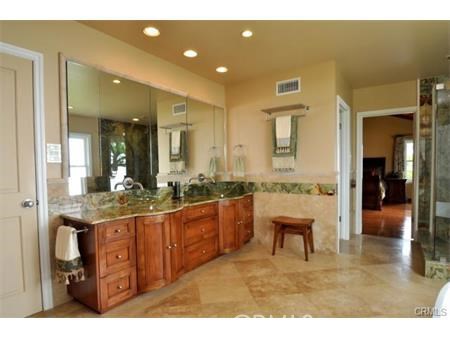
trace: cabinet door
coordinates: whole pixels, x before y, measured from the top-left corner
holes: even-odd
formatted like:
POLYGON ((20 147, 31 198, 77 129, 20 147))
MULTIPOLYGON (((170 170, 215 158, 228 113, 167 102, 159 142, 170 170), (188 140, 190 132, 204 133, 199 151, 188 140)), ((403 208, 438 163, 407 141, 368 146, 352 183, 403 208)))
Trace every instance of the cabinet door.
POLYGON ((138 291, 141 292, 159 288, 171 282, 171 270, 170 221, 170 215, 158 215, 156 216, 136 217, 137 231, 137 256, 138 278, 138 291))
POLYGON ((239 248, 239 224, 238 202, 235 200, 229 200, 227 201, 221 201, 219 204, 219 245, 220 253, 226 253, 230 252, 239 248))
POLYGON ((173 281, 179 278, 184 272, 184 241, 183 234, 182 211, 170 214, 170 220, 171 256, 171 280, 173 281))
POLYGON ((253 236, 253 200, 251 196, 247 196, 238 200, 238 209, 239 239, 241 247, 245 243, 249 241, 253 236))

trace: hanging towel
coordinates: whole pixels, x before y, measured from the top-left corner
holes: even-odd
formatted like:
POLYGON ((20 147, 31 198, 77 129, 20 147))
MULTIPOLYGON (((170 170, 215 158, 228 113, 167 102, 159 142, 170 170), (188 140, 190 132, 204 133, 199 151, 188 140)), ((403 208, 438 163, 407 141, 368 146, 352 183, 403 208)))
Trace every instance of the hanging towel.
POLYGON ((186 131, 182 130, 174 130, 170 132, 169 143, 169 147, 170 155, 169 153, 170 169, 170 173, 175 174, 181 174, 185 173, 186 167, 187 152, 187 148, 186 131))
POLYGON ((236 177, 245 177, 245 157, 244 150, 242 145, 238 145, 234 147, 233 152, 233 176, 236 177))
POLYGON ((71 282, 76 282, 83 281, 85 278, 84 270, 78 247, 78 244, 76 230, 72 227, 61 225, 58 229, 56 239, 55 255, 56 259, 56 278, 59 283, 65 283, 67 286, 71 282))
POLYGON ((274 171, 287 172, 295 171, 295 164, 297 149, 297 116, 284 116, 275 118, 272 122, 272 166, 274 171))
POLYGON ((289 148, 291 139, 291 116, 280 116, 282 117, 278 117, 275 119, 276 137, 276 142, 277 150, 280 152, 289 152, 289 148))

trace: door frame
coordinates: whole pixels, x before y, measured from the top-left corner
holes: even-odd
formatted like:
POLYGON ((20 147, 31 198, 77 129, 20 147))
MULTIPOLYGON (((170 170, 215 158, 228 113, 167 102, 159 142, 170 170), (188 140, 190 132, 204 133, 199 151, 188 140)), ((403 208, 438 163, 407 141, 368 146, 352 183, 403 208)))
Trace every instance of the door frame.
MULTIPOLYGON (((409 106, 407 107, 403 107, 361 112, 357 112, 356 129, 356 178, 355 201, 355 234, 362 234, 362 181, 363 159, 363 119, 370 117, 377 117, 403 114, 414 113, 413 127, 414 133, 413 137, 416 145, 417 134, 416 136, 414 124, 417 117, 417 106, 409 106)), ((412 203, 413 203, 412 210, 415 210, 416 196, 414 196, 412 203)), ((413 178, 413 186, 415 186, 415 181, 413 178)), ((416 162, 416 157, 414 157, 414 162, 416 162)), ((412 188, 416 191, 415 187, 412 188)))
POLYGON ((43 54, 0 41, 0 52, 33 61, 33 90, 35 145, 36 198, 38 228, 41 286, 42 306, 44 310, 52 308, 53 304, 50 251, 49 241, 48 218, 47 181, 46 156, 45 131, 44 89, 44 59, 43 54))
POLYGON ((350 125, 351 107, 337 94, 336 106, 337 122, 336 131, 337 138, 336 163, 336 167, 338 187, 337 201, 338 205, 337 222, 337 247, 339 253, 339 239, 350 240, 350 181, 351 159, 351 150, 350 125), (349 155, 342 164, 341 162, 341 153, 343 152, 349 155), (344 144, 340 143, 343 138, 344 144))

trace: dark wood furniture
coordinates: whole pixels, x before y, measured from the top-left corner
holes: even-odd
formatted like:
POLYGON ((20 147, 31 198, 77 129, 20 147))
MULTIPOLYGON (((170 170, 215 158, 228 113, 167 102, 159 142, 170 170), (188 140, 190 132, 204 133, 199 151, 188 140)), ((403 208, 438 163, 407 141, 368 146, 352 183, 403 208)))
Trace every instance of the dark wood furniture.
POLYGON ((368 174, 363 177, 363 196, 362 205, 363 209, 380 210, 382 209, 383 198, 381 188, 381 179, 379 175, 373 176, 368 174))
POLYGON ((386 198, 386 203, 405 203, 407 202, 406 193, 406 179, 394 178, 385 178, 385 181, 387 185, 386 198))
POLYGON ((82 303, 98 312, 102 313, 126 301, 140 293, 158 289, 175 281, 183 274, 215 258, 220 254, 236 250, 253 237, 253 195, 231 200, 226 200, 190 206, 178 211, 155 215, 132 217, 95 224, 86 223, 62 216, 65 225, 71 226, 79 230, 87 228, 87 232, 78 233, 79 249, 86 273, 86 280, 68 285, 69 294, 82 303))
POLYGON ((310 247, 311 253, 314 253, 314 246, 313 231, 312 226, 314 222, 314 219, 304 218, 296 218, 290 217, 280 216, 272 219, 272 223, 274 227, 273 246, 272 255, 275 255, 279 235, 281 234, 280 248, 283 248, 284 244, 285 234, 301 235, 303 238, 305 256, 305 260, 308 261, 308 250, 309 252, 308 243, 310 247))

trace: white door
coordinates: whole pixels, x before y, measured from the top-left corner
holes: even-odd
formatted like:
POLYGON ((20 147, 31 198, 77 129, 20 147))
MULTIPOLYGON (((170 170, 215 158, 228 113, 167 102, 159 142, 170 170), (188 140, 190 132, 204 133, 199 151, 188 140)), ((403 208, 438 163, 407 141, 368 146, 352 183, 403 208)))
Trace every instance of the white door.
POLYGON ((0 171, 0 317, 24 317, 42 310, 42 306, 38 236, 37 211, 35 203, 36 197, 35 165, 33 91, 33 66, 32 61, 6 54, 0 53, 0 154, 1 158, 0 171))
POLYGON ((349 106, 338 96, 339 129, 339 152, 338 156, 339 166, 338 197, 339 203, 339 234, 340 239, 349 240, 350 238, 350 176, 351 158, 350 135, 350 114, 351 112, 349 106))

